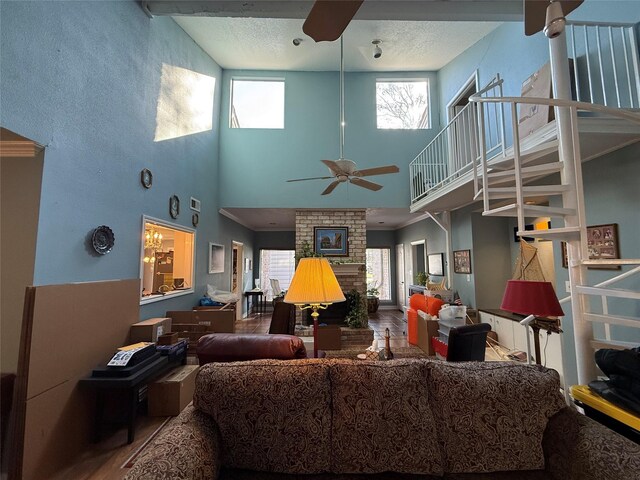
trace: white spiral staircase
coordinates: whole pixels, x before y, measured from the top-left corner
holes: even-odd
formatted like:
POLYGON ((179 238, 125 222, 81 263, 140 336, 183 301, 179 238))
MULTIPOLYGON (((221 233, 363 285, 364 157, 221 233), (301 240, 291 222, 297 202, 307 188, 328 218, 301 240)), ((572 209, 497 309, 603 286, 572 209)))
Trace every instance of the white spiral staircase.
POLYGON ((640 317, 609 315, 610 303, 624 299, 637 302, 640 298, 640 292, 611 286, 640 273, 640 259, 589 260, 581 163, 640 141, 640 79, 637 44, 632 25, 583 23, 569 25, 570 50, 574 58, 580 57, 587 70, 579 70, 578 61, 573 62, 573 86, 570 82, 565 34, 550 40, 552 78, 556 98, 502 97, 502 80, 497 76, 482 90, 469 98, 470 102, 413 161, 410 167, 412 202, 411 211, 446 212, 481 199, 485 216, 508 216, 517 218, 519 235, 567 242, 570 296, 560 301, 571 304, 579 383, 587 383, 599 375, 592 355, 596 348, 626 348, 637 344, 611 339, 611 325, 640 328, 640 317), (527 137, 520 134, 519 109, 523 105, 549 106, 555 109, 555 120, 527 137), (625 266, 623 273, 595 285, 588 285, 587 267, 625 266), (552 217, 552 229, 537 231, 525 230, 526 217, 552 217), (604 338, 594 339, 592 323, 604 323, 604 338), (601 306, 596 312, 591 301, 592 297, 601 297, 601 306), (610 66, 615 75, 604 76, 606 65, 610 66), (512 147, 506 148, 505 136, 512 147), (505 129, 505 117, 509 122, 505 129))

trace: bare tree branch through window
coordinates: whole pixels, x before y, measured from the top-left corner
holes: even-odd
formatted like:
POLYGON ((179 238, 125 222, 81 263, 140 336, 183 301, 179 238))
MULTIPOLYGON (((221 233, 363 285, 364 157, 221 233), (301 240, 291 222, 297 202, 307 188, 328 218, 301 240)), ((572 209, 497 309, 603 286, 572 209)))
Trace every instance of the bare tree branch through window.
POLYGON ((379 81, 376 85, 377 127, 381 129, 424 129, 429 128, 428 101, 428 81, 405 81, 383 82, 379 81))

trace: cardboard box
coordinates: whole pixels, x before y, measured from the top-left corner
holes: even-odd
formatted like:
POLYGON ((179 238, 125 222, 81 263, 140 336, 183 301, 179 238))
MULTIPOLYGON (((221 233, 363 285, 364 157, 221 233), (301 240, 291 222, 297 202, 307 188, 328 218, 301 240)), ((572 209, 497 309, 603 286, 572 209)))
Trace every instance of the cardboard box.
POLYGON ((135 343, 143 341, 152 342, 157 342, 158 336, 171 332, 172 320, 166 317, 164 318, 153 318, 142 321, 132 325, 130 329, 130 339, 131 343, 135 343))
POLYGON ((227 309, 221 310, 196 310, 192 312, 194 323, 207 326, 210 331, 217 333, 234 333, 235 315, 235 309, 227 309))
POLYGON ((340 326, 336 325, 328 325, 326 326, 319 326, 317 334, 317 348, 320 350, 341 350, 341 331, 340 326))
POLYGON ((195 365, 186 365, 178 368, 156 382, 149 384, 147 396, 148 398, 148 416, 173 416, 177 415, 192 401, 195 388, 195 379, 199 366, 195 365))
POLYGON ((438 337, 438 330, 439 322, 436 320, 428 320, 423 316, 424 312, 418 310, 417 322, 418 346, 426 353, 431 356, 435 355, 435 351, 431 339, 433 337, 438 337))

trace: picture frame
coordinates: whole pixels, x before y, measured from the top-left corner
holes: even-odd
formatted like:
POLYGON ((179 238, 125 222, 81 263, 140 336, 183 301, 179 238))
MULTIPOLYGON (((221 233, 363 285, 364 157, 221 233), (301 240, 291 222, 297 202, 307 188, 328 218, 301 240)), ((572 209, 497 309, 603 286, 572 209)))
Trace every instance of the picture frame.
MULTIPOLYGON (((587 246, 589 254, 589 259, 593 260, 600 259, 620 259, 617 223, 607 224, 591 226, 587 226, 587 246)), ((568 259, 566 242, 561 242, 562 267, 568 268, 568 259)), ((587 268, 594 269, 618 270, 622 267, 618 265, 603 265, 593 266, 587 268)))
MULTIPOLYGON (((592 226, 587 226, 587 247, 589 255, 589 259, 593 260, 608 259, 620 259, 619 247, 618 223, 612 223, 592 226)), ((589 266, 589 268, 598 269, 605 269, 616 270, 620 269, 620 265, 601 265, 597 266, 589 266)))
POLYGON ((180 211, 180 201, 178 196, 176 195, 172 195, 169 200, 169 212, 172 219, 176 219, 179 215, 180 211))
POLYGON ((428 274, 438 276, 444 276, 444 253, 438 253, 434 254, 428 254, 428 274))
POLYGON ((209 245, 209 274, 220 273, 224 273, 224 245, 217 244, 210 242, 209 245))
POLYGON ((314 252, 320 254, 328 256, 349 256, 348 243, 348 227, 314 227, 314 252))
POLYGON ((459 250, 453 252, 454 266, 454 273, 467 274, 471 274, 472 272, 470 254, 470 250, 459 250))
POLYGON ((140 172, 140 179, 142 186, 146 189, 147 189, 151 188, 153 181, 153 175, 152 173, 149 169, 145 168, 140 172))

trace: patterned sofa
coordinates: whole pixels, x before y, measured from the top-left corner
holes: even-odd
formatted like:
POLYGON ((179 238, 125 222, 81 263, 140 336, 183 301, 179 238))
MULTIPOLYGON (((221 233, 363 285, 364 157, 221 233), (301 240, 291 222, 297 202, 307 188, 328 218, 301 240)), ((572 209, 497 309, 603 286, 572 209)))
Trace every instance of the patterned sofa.
POLYGON ((312 359, 288 361, 264 360, 203 365, 197 377, 194 404, 173 420, 141 455, 125 479, 295 479, 299 480, 352 479, 423 479, 486 480, 491 479, 640 480, 640 446, 566 407, 560 392, 557 372, 540 367, 506 363, 449 363, 420 359, 377 362, 331 359, 312 359))

